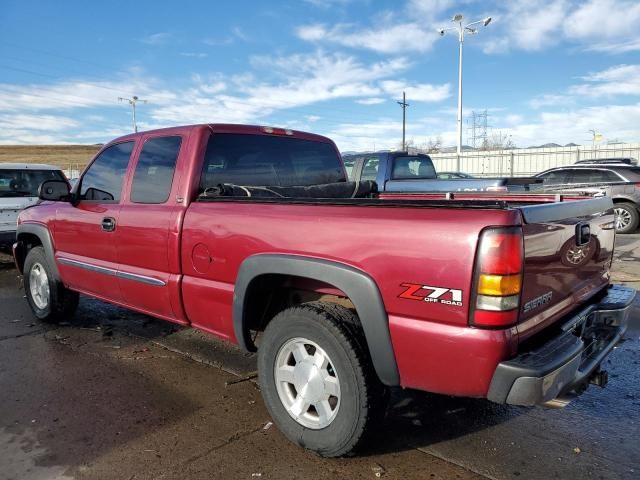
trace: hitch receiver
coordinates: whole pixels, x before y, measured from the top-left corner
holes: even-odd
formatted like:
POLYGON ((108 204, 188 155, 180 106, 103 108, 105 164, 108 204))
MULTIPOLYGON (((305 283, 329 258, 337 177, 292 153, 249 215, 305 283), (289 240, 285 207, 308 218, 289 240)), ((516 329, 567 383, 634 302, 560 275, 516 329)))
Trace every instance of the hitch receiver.
POLYGON ((593 373, 589 379, 589 383, 597 386, 603 388, 607 385, 608 381, 608 371, 598 369, 598 370, 593 373))

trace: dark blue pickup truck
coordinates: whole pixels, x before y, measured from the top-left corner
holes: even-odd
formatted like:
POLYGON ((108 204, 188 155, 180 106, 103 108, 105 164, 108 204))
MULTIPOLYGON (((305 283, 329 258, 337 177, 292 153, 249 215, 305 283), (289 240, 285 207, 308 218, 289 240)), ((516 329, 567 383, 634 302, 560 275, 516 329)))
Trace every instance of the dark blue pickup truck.
POLYGON ((487 192, 528 191, 531 185, 540 184, 540 180, 532 177, 471 178, 459 178, 439 179, 432 160, 427 154, 410 154, 406 152, 377 152, 373 153, 346 155, 342 157, 351 181, 362 181, 371 180, 377 182, 379 192, 487 192))

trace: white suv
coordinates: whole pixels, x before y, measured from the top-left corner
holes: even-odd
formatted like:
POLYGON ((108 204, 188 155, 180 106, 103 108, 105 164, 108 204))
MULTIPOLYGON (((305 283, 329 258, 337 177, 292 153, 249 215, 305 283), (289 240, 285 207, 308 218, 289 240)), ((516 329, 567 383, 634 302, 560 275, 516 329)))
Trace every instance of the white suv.
POLYGON ((38 191, 40 184, 46 180, 66 180, 64 174, 58 167, 38 164, 0 163, 0 250, 8 250, 15 241, 17 218, 20 211, 38 202, 38 191))

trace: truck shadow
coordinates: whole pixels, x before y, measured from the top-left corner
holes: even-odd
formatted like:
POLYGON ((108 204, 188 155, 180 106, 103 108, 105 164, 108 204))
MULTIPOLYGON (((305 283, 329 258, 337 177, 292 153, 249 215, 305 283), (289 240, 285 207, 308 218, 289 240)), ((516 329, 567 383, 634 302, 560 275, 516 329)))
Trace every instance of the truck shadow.
POLYGON ((384 421, 373 433, 370 440, 359 454, 366 456, 370 456, 401 451, 411 448, 425 448, 438 443, 466 436, 474 432, 483 430, 507 421, 522 414, 526 409, 493 403, 483 399, 452 397, 411 390, 398 389, 392 389, 390 404, 384 421))

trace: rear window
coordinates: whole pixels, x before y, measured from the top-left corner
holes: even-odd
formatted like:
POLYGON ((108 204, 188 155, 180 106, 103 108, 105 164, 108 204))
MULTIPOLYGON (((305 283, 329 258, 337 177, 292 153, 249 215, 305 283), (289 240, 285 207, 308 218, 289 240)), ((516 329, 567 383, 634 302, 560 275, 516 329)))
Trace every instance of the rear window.
POLYGON ((436 179, 436 174, 435 169, 430 158, 425 156, 401 156, 394 159, 392 175, 392 179, 436 179))
POLYGON ((210 137, 206 151, 204 168, 201 178, 201 191, 222 184, 228 184, 244 186, 305 186, 341 182, 347 182, 340 158, 332 144, 305 140, 296 138, 261 135, 233 134, 215 134, 210 137))
POLYGON ((38 197, 38 187, 46 180, 64 180, 62 172, 54 170, 40 170, 22 169, 8 170, 0 169, 0 197, 38 197))

